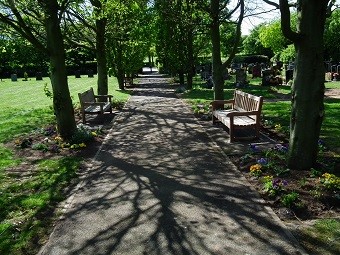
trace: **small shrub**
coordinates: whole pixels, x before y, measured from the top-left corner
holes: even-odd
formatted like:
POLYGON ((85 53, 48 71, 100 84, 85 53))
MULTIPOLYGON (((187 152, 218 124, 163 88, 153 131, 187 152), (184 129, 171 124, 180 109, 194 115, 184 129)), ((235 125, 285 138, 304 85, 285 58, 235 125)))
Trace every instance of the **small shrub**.
POLYGON ((32 149, 36 150, 47 151, 49 150, 49 148, 46 144, 42 143, 37 143, 32 145, 32 149))
POLYGON ((340 178, 334 175, 335 174, 324 173, 321 178, 320 180, 323 185, 328 189, 333 190, 340 190, 340 178))
POLYGON ((281 203, 286 207, 290 208, 294 206, 297 202, 299 198, 299 194, 295 192, 291 192, 291 193, 286 194, 281 197, 281 203))
POLYGON ((50 99, 53 99, 53 94, 49 89, 47 83, 45 83, 44 88, 44 92, 46 96, 50 99))
POLYGON ((322 174, 322 172, 313 168, 311 168, 310 173, 310 177, 320 177, 322 174))
POLYGON ((273 176, 264 176, 262 179, 263 184, 263 188, 264 192, 268 194, 270 196, 275 196, 277 195, 284 190, 284 187, 288 185, 287 181, 279 178, 273 178, 273 176))
POLYGON ((69 141, 70 144, 78 144, 87 143, 93 140, 94 139, 94 135, 93 137, 92 132, 83 127, 79 127, 81 128, 78 128, 74 135, 73 135, 69 141))

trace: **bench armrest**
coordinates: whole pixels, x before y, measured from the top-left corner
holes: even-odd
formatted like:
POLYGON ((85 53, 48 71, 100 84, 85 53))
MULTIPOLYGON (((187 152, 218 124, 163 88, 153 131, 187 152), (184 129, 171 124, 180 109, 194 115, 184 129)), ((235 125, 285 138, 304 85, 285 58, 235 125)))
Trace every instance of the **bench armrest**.
POLYGON ((223 106, 227 104, 234 104, 234 99, 229 99, 231 100, 215 100, 210 103, 210 104, 212 107, 212 109, 213 111, 217 109, 221 109, 222 108, 223 110, 223 106))

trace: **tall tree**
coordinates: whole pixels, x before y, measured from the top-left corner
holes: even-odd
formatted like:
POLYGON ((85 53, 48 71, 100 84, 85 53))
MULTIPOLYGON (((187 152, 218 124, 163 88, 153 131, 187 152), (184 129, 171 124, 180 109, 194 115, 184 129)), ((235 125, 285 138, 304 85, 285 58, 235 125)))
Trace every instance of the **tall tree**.
POLYGON ((97 79, 97 93, 101 95, 106 95, 108 92, 108 72, 106 50, 106 39, 107 19, 107 15, 105 8, 107 0, 89 0, 93 7, 89 6, 88 1, 83 1, 83 3, 74 3, 67 11, 66 25, 65 28, 67 41, 71 47, 74 46, 95 52, 96 56, 98 78, 97 79))
POLYGON ((61 15, 69 3, 68 0, 61 1, 53 0, 48 1, 40 0, 36 1, 28 0, 24 1, 2 0, 0 3, 0 21, 5 23, 14 29, 22 36, 32 43, 35 47, 44 52, 50 57, 50 77, 52 85, 53 95, 53 105, 57 123, 58 131, 63 138, 70 138, 76 130, 76 126, 73 107, 68 86, 65 62, 65 57, 63 37, 61 32, 60 25, 61 15))
POLYGON ((156 7, 158 14, 158 28, 159 26, 157 37, 158 41, 157 48, 158 57, 161 61, 165 69, 173 74, 178 74, 182 85, 184 84, 184 73, 187 77, 187 88, 191 90, 195 66, 197 62, 199 54, 203 48, 207 49, 207 44, 206 29, 207 31, 206 21, 207 15, 201 10, 201 1, 193 0, 173 0, 171 1, 156 1, 156 7))
POLYGON ((292 4, 288 3, 288 0, 279 0, 279 2, 264 0, 265 2, 275 6, 280 9, 281 15, 281 24, 283 35, 294 43, 296 52, 295 71, 294 79, 292 87, 292 106, 290 122, 290 133, 288 163, 288 167, 296 169, 308 169, 314 166, 316 162, 318 150, 318 143, 322 122, 325 115, 324 100, 324 68, 323 57, 324 33, 326 17, 330 15, 331 9, 335 1, 331 0, 299 0, 292 4), (293 31, 291 27, 291 16, 290 7, 294 7, 297 12, 297 31, 293 31))
POLYGON ((118 0, 114 1, 109 1, 107 5, 108 23, 107 38, 108 42, 107 46, 108 54, 110 60, 109 64, 117 78, 120 89, 124 89, 124 74, 135 74, 143 65, 143 61, 148 54, 150 45, 148 41, 151 40, 152 32, 150 29, 150 15, 146 0, 131 0, 123 1, 118 0))
POLYGON ((241 38, 241 26, 243 19, 245 6, 244 4, 244 0, 239 0, 237 6, 230 10, 228 8, 229 0, 225 1, 215 0, 210 0, 210 7, 207 9, 210 15, 211 22, 210 27, 212 47, 212 71, 214 86, 214 100, 224 100, 224 95, 223 91, 224 87, 224 76, 223 78, 224 71, 231 63, 232 60, 237 52, 239 43, 241 38), (235 28, 234 33, 235 33, 233 46, 232 46, 228 57, 226 61, 222 63, 221 44, 221 34, 220 32, 221 22, 232 22, 232 18, 233 14, 235 14, 238 9, 238 18, 235 22, 235 28))

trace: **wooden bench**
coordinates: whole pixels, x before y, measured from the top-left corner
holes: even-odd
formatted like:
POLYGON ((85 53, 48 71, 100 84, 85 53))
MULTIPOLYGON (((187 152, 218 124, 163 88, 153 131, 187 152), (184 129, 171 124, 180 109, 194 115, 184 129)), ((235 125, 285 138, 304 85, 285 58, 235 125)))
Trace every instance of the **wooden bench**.
MULTIPOLYGON (((230 100, 216 100, 211 103, 212 107, 212 120, 214 124, 217 120, 224 124, 229 129, 230 139, 231 143, 237 139, 235 135, 235 130, 240 129, 246 129, 246 128, 255 130, 255 134, 252 138, 259 138, 260 120, 261 111, 263 102, 263 96, 256 96, 243 92, 239 90, 235 90, 234 94, 234 98, 230 100), (225 109, 225 105, 229 105, 229 109, 225 109)), ((237 138, 241 140, 241 137, 237 138)))
POLYGON ((93 88, 90 88, 90 89, 82 93, 78 93, 79 98, 81 107, 81 110, 83 123, 87 122, 86 121, 85 115, 88 114, 104 114, 104 112, 108 112, 112 113, 112 95, 94 95, 94 93, 93 88))

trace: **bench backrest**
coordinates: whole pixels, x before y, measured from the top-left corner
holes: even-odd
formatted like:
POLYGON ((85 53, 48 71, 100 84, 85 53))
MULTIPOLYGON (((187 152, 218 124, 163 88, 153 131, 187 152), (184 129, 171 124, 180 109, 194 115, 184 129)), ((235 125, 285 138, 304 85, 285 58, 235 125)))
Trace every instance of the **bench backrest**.
POLYGON ((90 89, 82 93, 78 93, 78 95, 80 102, 80 103, 82 107, 85 102, 88 103, 93 103, 95 102, 95 98, 93 88, 91 87, 90 89))
POLYGON ((258 111, 260 115, 260 113, 262 108, 263 101, 263 97, 261 96, 255 96, 244 92, 239 90, 235 90, 234 95, 234 103, 233 107, 235 110, 242 111, 258 111))

